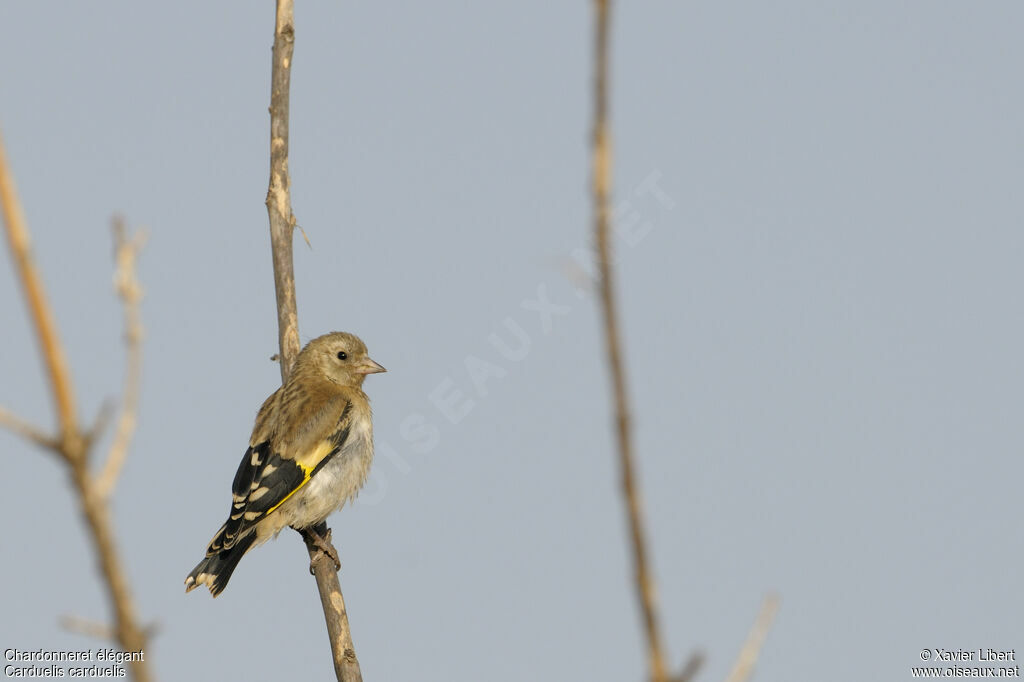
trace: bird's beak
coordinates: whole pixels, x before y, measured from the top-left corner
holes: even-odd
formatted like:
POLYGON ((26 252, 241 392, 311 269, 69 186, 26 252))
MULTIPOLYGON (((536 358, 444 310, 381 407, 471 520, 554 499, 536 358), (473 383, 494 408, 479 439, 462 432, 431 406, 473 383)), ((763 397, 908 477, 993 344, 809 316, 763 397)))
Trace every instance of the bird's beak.
POLYGON ((380 373, 388 371, 385 368, 368 357, 361 361, 356 369, 357 373, 366 375, 374 373, 380 373))

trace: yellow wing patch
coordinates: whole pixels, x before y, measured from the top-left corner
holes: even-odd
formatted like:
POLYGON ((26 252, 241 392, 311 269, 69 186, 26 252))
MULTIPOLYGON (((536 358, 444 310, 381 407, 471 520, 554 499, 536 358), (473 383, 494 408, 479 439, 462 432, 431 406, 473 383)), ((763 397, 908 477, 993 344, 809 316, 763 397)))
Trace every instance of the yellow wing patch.
POLYGON ((293 462, 303 471, 303 480, 292 490, 273 506, 264 513, 269 514, 276 510, 305 485, 310 479, 324 459, 332 453, 336 448, 333 442, 325 440, 319 442, 315 448, 307 453, 305 456, 297 457, 293 462))

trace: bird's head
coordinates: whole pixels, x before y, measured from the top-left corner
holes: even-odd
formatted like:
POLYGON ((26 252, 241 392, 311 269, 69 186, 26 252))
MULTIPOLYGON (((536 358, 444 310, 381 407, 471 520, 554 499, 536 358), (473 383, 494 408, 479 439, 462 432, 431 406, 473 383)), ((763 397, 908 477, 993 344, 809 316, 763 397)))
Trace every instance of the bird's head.
POLYGON ((296 370, 313 370, 335 383, 345 386, 361 386, 366 375, 387 371, 369 357, 366 346, 363 341, 353 334, 342 332, 333 332, 311 340, 301 352, 296 361, 296 370))

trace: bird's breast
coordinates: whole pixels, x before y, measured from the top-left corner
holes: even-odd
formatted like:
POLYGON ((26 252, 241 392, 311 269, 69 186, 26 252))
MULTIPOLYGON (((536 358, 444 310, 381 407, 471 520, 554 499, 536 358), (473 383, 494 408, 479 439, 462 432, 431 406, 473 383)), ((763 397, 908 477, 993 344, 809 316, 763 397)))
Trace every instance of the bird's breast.
POLYGON ((309 481, 293 498, 294 502, 291 509, 285 509, 293 500, 288 501, 281 509, 290 518, 289 525, 304 527, 314 525, 355 497, 366 480, 373 457, 373 445, 372 426, 369 418, 355 418, 351 426, 348 437, 340 450, 309 481))

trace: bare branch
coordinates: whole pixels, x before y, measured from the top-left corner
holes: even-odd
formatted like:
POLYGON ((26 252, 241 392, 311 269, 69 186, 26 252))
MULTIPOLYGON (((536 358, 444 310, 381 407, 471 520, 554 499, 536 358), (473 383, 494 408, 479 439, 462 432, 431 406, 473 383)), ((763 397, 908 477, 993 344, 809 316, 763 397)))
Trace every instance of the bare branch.
MULTIPOLYGON (((59 623, 61 627, 70 632, 117 642, 116 629, 107 624, 101 623, 71 614, 65 614, 60 619, 59 623)), ((142 630, 148 640, 153 638, 160 629, 158 623, 152 623, 142 630)))
POLYGON ((111 400, 108 398, 103 400, 94 420, 92 424, 88 429, 85 436, 85 444, 86 448, 90 448, 102 434, 108 425, 113 412, 113 405, 111 400))
POLYGON ((41 278, 32 257, 30 237, 6 157, 3 141, 0 136, 0 201, 2 205, 5 225, 12 256, 22 285, 28 309, 36 330, 49 376, 57 413, 61 438, 66 438, 77 431, 77 419, 72 387, 65 355, 58 336, 52 313, 46 299, 41 278))
POLYGON ((615 295, 610 237, 611 207, 611 143, 608 119, 608 77, 610 18, 610 0, 595 0, 595 51, 592 179, 593 207, 598 258, 600 300, 604 323, 604 332, 611 375, 615 409, 615 420, 622 489, 625 499, 631 539, 636 593, 640 605, 646 639, 650 679, 654 682, 667 682, 668 675, 659 623, 654 582, 648 567, 647 549, 640 497, 634 471, 627 383, 623 364, 615 295))
POLYGON ((678 675, 674 678, 674 682, 692 682, 703 666, 705 659, 703 652, 697 651, 692 654, 686 662, 678 675))
POLYGON ((60 618, 59 625, 67 631, 100 639, 117 641, 115 631, 111 626, 74 615, 66 614, 60 618))
POLYGON ((143 329, 141 320, 140 303, 143 293, 136 276, 136 263, 138 255, 145 241, 145 233, 139 232, 129 239, 122 219, 116 217, 113 224, 116 269, 114 278, 116 290, 123 303, 126 352, 126 365, 120 415, 112 444, 102 471, 96 480, 97 493, 104 498, 109 497, 115 486, 136 428, 142 363, 142 345, 143 329))
POLYGON ((561 265, 562 271, 580 296, 587 295, 591 295, 597 291, 596 281, 577 261, 567 258, 561 265))
MULTIPOLYGON (((296 222, 291 206, 288 162, 290 73, 294 46, 293 0, 277 0, 277 6, 272 63, 270 179, 266 201, 269 216, 279 331, 280 364, 282 383, 287 380, 300 347, 298 331, 293 259, 293 235, 296 222)), ((320 551, 306 542, 316 579, 331 645, 336 677, 339 682, 361 682, 361 673, 352 642, 348 619, 337 573, 332 563, 315 560, 320 551)))
MULTIPOLYGON (((48 301, 43 292, 40 277, 31 258, 29 233, 24 220, 0 140, 0 194, 8 237, 28 307, 49 373, 60 429, 60 437, 54 440, 52 447, 58 451, 67 463, 72 483, 96 553, 115 618, 114 635, 119 646, 126 652, 144 651, 147 641, 146 634, 139 624, 121 560, 117 552, 106 498, 100 494, 88 467, 88 450, 93 434, 81 431, 76 418, 71 381, 48 301)), ((146 660, 134 660, 127 662, 135 682, 148 682, 152 679, 146 660)), ((27 433, 41 434, 36 428, 27 433)))
POLYGON ((740 652, 732 670, 725 682, 745 682, 750 678, 764 642, 779 607, 780 599, 775 595, 767 595, 763 601, 758 615, 745 643, 740 652))
MULTIPOLYGON (((81 452, 68 457, 72 480, 97 556, 115 618, 114 632, 118 643, 125 652, 144 651, 148 638, 139 623, 123 566, 116 545, 106 498, 99 494, 95 482, 88 469, 85 453, 81 452)), ((147 682, 152 679, 145 661, 128 661, 133 677, 138 682, 147 682)), ((75 442, 82 443, 83 439, 79 436, 75 442)))
MULTIPOLYGON (((336 676, 339 682, 362 682, 361 671, 355 652, 347 617, 347 611, 338 580, 337 569, 332 559, 319 549, 309 534, 302 533, 311 561, 311 569, 316 579, 321 600, 324 607, 326 623, 333 653, 336 676), (328 617, 327 604, 331 604, 331 615, 328 617)), ((329 530, 320 534, 323 541, 332 547, 329 530)))
POLYGON ((60 454, 60 443, 37 427, 19 417, 2 407, 0 407, 0 425, 46 449, 52 450, 60 454))
POLYGON ((286 380, 300 347, 298 331, 293 259, 293 233, 296 221, 292 212, 290 193, 290 178, 288 166, 289 136, 289 107, 291 66, 294 47, 294 21, 292 0, 277 0, 277 6, 272 68, 270 180, 266 200, 270 223, 273 263, 278 315, 282 383, 286 380))

